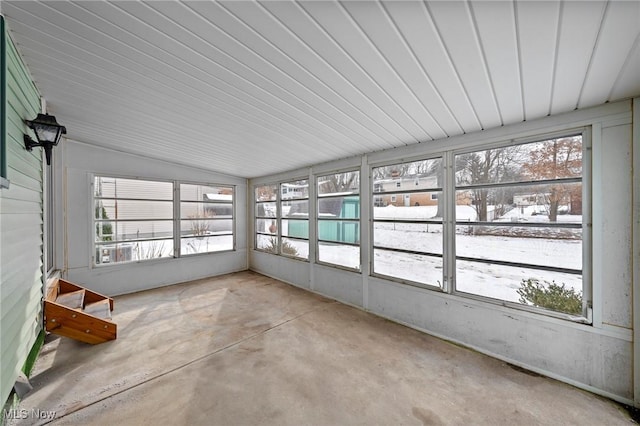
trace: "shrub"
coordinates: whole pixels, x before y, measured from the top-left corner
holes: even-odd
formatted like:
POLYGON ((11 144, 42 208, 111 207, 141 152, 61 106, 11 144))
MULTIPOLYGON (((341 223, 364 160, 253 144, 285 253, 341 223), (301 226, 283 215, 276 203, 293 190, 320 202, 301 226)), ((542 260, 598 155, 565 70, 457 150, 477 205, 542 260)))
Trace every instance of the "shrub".
MULTIPOLYGON (((292 244, 285 240, 283 240, 282 245, 282 253, 286 255, 293 256, 298 256, 298 250, 292 244)), ((264 249, 264 250, 274 254, 278 254, 278 246, 276 237, 270 237, 268 245, 264 249)))
POLYGON ((582 294, 580 291, 576 292, 573 288, 565 288, 565 284, 557 285, 555 281, 542 283, 537 279, 531 278, 527 280, 523 279, 520 288, 516 291, 520 297, 520 303, 527 304, 552 310, 572 314, 578 315, 582 313, 582 294))

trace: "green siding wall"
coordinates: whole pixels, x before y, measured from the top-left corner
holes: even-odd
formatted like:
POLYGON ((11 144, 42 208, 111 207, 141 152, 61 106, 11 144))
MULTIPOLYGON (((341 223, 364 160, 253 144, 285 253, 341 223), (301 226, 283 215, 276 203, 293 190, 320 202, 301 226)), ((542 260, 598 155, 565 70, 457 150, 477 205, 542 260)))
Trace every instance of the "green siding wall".
POLYGON ((26 151, 23 144, 23 134, 28 132, 23 120, 35 118, 40 109, 40 96, 8 34, 5 38, 6 44, 6 80, 5 121, 6 125, 5 146, 7 178, 10 182, 10 189, 0 189, 0 379, 0 401, 4 404, 10 393, 18 373, 24 364, 42 328, 42 306, 41 302, 43 291, 42 259, 43 251, 43 177, 41 149, 35 149, 31 152, 26 151))

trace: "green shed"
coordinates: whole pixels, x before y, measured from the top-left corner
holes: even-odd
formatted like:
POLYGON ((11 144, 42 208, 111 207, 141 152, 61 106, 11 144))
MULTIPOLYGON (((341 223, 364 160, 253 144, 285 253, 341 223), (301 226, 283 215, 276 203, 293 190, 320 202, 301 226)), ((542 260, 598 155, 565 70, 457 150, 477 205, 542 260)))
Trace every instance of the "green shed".
MULTIPOLYGON (((349 196, 341 199, 340 208, 338 215, 333 215, 329 213, 321 213, 319 222, 318 239, 322 241, 330 241, 350 243, 355 244, 359 242, 359 222, 351 221, 345 221, 340 219, 359 219, 360 215, 360 200, 359 196, 349 196)), ((290 220, 288 224, 288 236, 302 238, 309 238, 308 225, 308 221, 304 220, 290 220)))

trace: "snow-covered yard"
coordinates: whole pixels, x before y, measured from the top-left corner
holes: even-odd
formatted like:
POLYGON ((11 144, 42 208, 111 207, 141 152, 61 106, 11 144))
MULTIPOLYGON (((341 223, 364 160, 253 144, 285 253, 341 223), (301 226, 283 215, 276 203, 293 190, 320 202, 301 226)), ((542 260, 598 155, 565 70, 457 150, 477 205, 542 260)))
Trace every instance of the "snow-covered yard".
MULTIPOLYGON (((582 269, 582 245, 580 229, 572 229, 545 227, 533 228, 542 238, 523 237, 517 231, 521 227, 531 234, 531 229, 517 226, 522 223, 534 223, 542 225, 549 222, 541 206, 529 206, 522 208, 512 209, 494 222, 513 223, 513 226, 490 227, 499 230, 499 235, 493 235, 489 232, 481 232, 466 225, 457 225, 455 241, 456 255, 462 257, 513 262, 578 270, 582 269)), ((456 260, 456 289, 460 291, 515 302, 519 301, 517 291, 522 281, 530 278, 563 284, 578 291, 582 291, 582 275, 462 260, 456 260)), ((374 244, 378 247, 385 247, 443 255, 443 226, 437 223, 375 222, 373 233, 374 244)), ((373 256, 374 273, 401 278, 407 280, 442 287, 443 277, 443 257, 403 253, 388 250, 376 249, 373 256)), ((374 207, 374 219, 436 220, 437 206, 396 207, 374 207)), ((358 247, 322 243, 319 252, 320 261, 358 269, 360 262, 360 252, 358 247)), ((456 206, 456 217, 458 221, 475 221, 477 211, 471 206, 456 206)), ((308 257, 308 242, 288 240, 298 251, 300 257, 308 257)), ((581 223, 581 216, 558 215, 558 223, 581 223)))

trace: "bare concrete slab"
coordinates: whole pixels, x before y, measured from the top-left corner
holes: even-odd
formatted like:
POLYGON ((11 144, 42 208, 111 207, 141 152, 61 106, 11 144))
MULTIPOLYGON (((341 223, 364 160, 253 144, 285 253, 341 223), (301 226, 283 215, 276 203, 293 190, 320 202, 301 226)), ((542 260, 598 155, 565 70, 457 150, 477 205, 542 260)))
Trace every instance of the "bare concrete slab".
MULTIPOLYGON (((610 425, 634 423, 626 411, 618 404, 559 382, 514 368, 503 362, 249 271, 115 298, 114 320, 119 324, 118 340, 93 347, 64 338, 49 338, 36 365, 32 379, 33 391, 20 403, 22 412, 55 412, 54 425, 140 425, 147 424, 204 425, 264 425, 455 424, 543 424, 610 425)), ((17 423, 34 424, 50 422, 31 415, 17 423)))

